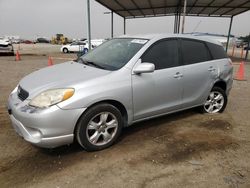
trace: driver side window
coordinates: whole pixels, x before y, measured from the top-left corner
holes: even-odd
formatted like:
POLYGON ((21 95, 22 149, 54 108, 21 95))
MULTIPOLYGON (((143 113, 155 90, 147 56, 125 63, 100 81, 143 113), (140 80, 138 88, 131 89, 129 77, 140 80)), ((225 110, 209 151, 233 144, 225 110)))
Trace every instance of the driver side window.
POLYGON ((172 39, 168 40, 164 40, 157 42, 150 47, 143 55, 141 59, 142 59, 142 62, 146 62, 153 63, 155 66, 155 70, 163 69, 168 68, 179 66, 178 53, 178 41, 175 39, 172 39))

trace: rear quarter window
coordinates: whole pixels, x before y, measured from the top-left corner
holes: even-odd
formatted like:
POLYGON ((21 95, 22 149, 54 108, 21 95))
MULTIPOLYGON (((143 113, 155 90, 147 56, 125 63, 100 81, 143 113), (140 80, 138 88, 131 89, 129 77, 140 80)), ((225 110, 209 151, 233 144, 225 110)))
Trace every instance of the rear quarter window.
POLYGON ((210 43, 208 41, 207 45, 210 51, 213 58, 214 59, 219 59, 228 58, 227 54, 226 53, 226 52, 222 46, 216 44, 210 43))
POLYGON ((211 60, 211 56, 208 50, 208 49, 203 41, 196 40, 190 39, 181 39, 182 58, 182 60, 184 65, 192 64, 209 61, 211 60))

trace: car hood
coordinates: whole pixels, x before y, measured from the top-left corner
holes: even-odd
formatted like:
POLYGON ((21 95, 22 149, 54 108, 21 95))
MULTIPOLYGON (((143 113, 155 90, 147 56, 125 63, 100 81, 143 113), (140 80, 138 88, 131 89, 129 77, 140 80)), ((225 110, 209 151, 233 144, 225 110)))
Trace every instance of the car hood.
POLYGON ((100 69, 71 61, 72 62, 68 62, 56 65, 41 69, 30 74, 25 77, 21 80, 19 84, 20 86, 31 94, 36 94, 37 92, 41 92, 48 89, 68 87, 72 87, 77 84, 80 83, 99 78, 108 74, 111 72, 106 70, 100 69))

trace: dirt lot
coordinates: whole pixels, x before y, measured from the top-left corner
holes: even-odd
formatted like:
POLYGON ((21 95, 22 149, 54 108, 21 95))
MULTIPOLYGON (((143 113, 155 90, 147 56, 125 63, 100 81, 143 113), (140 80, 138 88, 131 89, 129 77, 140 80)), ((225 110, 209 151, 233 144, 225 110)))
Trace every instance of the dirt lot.
MULTIPOLYGON (((0 57, 0 144, 0 187, 119 187, 245 187, 250 187, 250 101, 249 97, 250 91, 250 64, 246 64, 246 76, 248 80, 243 82, 235 81, 229 99, 228 106, 223 114, 213 115, 207 115, 201 114, 194 109, 140 123, 125 129, 117 144, 108 149, 98 152, 85 152, 76 144, 51 150, 46 150, 34 147, 17 136, 11 125, 5 106, 9 94, 23 76, 37 69, 47 66, 47 55, 51 55, 54 63, 60 63, 75 58, 76 54, 61 54, 56 51, 59 47, 53 46, 54 51, 48 47, 44 47, 42 53, 35 53, 38 55, 30 55, 36 52, 40 52, 40 46, 24 46, 22 53, 22 61, 15 62, 13 57, 0 57)), ((235 64, 235 70, 239 66, 235 64)))

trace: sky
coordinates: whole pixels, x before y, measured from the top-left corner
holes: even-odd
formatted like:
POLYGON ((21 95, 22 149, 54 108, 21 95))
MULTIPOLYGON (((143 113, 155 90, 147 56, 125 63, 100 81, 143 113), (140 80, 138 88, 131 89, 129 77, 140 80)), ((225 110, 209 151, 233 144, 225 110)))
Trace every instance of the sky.
MULTIPOLYGON (((57 33, 62 33, 66 36, 74 39, 87 37, 87 23, 86 0, 0 0, 0 36, 20 36, 21 38, 32 39, 39 37, 45 37, 50 38, 57 33)), ((129 19, 126 23, 126 28, 127 34, 165 33, 173 33, 173 29, 174 17, 167 16, 169 17, 145 18, 129 19)), ((220 34, 227 34, 230 20, 226 18, 213 18, 191 17, 186 17, 185 32, 206 32, 220 34)), ((111 14, 103 14, 109 10, 93 0, 90 0, 91 6, 91 26, 92 38, 106 38, 110 37, 111 23, 111 14)), ((238 16, 234 17, 232 33, 237 36, 243 36, 250 33, 250 11, 249 11, 238 16)), ((118 36, 123 35, 123 18, 115 14, 114 15, 114 36, 118 36)))

